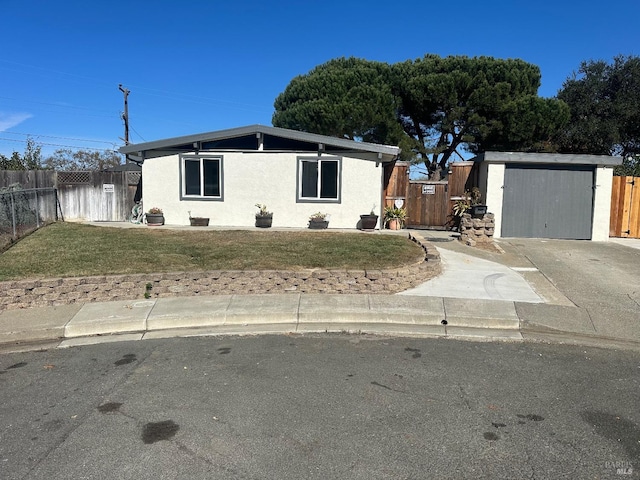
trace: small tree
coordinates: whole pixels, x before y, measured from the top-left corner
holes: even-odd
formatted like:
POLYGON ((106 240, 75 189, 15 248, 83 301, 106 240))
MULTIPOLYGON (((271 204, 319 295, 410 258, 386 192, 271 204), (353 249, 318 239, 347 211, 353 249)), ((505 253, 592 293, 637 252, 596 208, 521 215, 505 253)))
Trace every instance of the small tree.
POLYGON ((13 152, 10 158, 0 154, 0 170, 38 170, 44 168, 42 164, 41 146, 37 144, 32 138, 28 137, 23 155, 16 151, 13 152))

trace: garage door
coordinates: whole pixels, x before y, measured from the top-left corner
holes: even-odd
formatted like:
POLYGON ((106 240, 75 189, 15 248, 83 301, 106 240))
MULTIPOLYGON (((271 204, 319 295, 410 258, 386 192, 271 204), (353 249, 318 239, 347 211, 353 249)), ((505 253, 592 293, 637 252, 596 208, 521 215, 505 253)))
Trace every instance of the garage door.
POLYGON ((507 237, 573 239, 590 239, 592 226, 594 166, 583 165, 512 164, 506 163, 505 170, 504 192, 501 235, 507 237))

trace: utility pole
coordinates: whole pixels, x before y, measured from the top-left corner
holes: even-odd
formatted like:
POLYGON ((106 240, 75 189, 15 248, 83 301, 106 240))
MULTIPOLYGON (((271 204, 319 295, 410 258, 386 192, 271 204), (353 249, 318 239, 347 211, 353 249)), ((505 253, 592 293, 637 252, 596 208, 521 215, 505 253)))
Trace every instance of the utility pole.
MULTIPOLYGON (((123 92, 124 98, 124 113, 122 114, 122 118, 124 122, 124 138, 125 146, 129 145, 129 127, 128 104, 128 97, 130 90, 126 88, 123 88, 122 84, 119 84, 119 91, 123 92)), ((129 163, 129 159, 127 154, 126 159, 126 163, 129 163)))

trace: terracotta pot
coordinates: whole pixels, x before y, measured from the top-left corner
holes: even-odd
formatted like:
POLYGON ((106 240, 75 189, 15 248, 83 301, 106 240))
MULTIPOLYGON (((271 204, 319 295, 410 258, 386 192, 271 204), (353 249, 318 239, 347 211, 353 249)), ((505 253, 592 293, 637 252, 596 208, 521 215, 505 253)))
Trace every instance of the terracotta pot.
POLYGON ((399 220, 397 219, 389 219, 387 225, 389 230, 399 230, 401 229, 401 225, 399 220))

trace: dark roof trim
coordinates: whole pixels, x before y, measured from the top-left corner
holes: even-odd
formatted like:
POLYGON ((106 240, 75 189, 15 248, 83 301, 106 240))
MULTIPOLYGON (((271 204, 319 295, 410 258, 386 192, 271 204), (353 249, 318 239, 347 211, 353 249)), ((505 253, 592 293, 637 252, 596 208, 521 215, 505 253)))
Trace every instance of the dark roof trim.
POLYGON ((143 143, 129 145, 121 147, 119 151, 124 154, 136 154, 153 150, 169 150, 173 147, 190 144, 254 135, 259 133, 303 142, 314 143, 342 148, 346 150, 377 153, 384 155, 396 157, 401 151, 399 147, 361 142, 281 128, 259 125, 249 126, 191 135, 143 143))
POLYGON ((471 159, 476 162, 499 163, 526 163, 549 164, 595 165, 610 166, 622 165, 622 158, 618 157, 602 155, 570 154, 542 153, 508 152, 485 152, 471 159))

